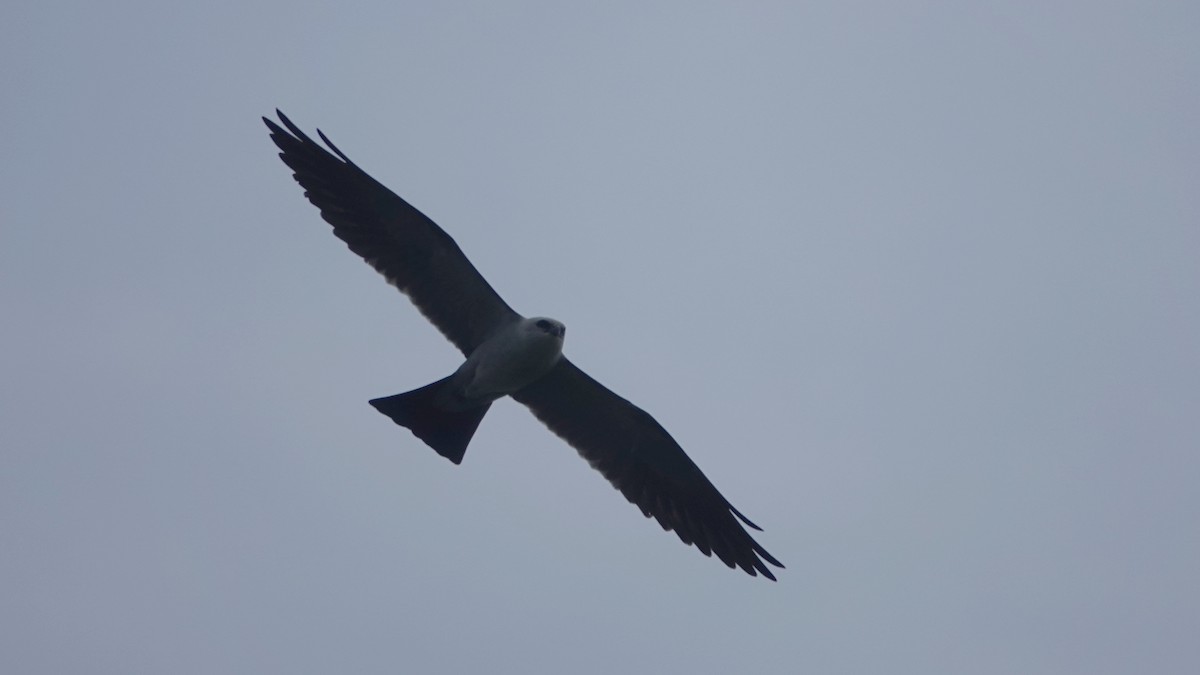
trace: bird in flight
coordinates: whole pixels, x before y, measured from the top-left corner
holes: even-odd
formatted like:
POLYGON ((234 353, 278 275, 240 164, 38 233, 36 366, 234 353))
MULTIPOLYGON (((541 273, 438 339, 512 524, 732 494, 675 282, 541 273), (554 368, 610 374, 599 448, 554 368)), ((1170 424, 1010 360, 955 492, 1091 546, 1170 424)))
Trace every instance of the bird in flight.
POLYGON ((281 158, 335 235, 402 292, 467 358, 452 375, 410 392, 371 400, 370 404, 455 464, 460 464, 470 441, 493 401, 507 395, 528 407, 541 422, 570 445, 645 514, 688 544, 736 569, 776 580, 768 564, 783 568, 742 526, 762 530, 732 506, 655 418, 596 381, 561 354, 566 327, 557 320, 541 317, 526 318, 512 309, 480 274, 449 235, 425 215, 363 171, 318 130, 325 147, 313 141, 277 109, 280 125, 263 117, 281 158))

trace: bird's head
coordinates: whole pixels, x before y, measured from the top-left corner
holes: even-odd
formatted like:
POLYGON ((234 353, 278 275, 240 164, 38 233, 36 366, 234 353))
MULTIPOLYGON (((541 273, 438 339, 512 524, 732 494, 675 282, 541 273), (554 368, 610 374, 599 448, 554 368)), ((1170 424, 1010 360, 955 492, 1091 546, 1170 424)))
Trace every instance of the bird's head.
POLYGON ((527 320, 532 325, 535 330, 557 338, 561 341, 565 338, 565 325, 554 319, 543 317, 535 317, 527 320))

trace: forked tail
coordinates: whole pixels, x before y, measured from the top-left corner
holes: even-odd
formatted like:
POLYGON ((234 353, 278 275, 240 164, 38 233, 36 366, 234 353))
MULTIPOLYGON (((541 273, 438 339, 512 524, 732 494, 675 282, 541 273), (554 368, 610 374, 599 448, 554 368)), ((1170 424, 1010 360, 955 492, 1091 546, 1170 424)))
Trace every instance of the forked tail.
POLYGON ((447 409, 438 403, 453 402, 453 397, 438 395, 451 378, 448 377, 410 392, 369 400, 370 404, 397 424, 410 429, 414 434, 442 456, 457 464, 462 462, 466 448, 490 406, 490 402, 463 410, 447 409))

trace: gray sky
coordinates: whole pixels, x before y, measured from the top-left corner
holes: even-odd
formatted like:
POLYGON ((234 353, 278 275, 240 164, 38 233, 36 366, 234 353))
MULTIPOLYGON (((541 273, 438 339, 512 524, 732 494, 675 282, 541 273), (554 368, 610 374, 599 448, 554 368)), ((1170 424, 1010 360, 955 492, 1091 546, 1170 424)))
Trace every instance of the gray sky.
POLYGON ((1200 414, 1200 6, 1194 2, 1006 3, 626 4, 587 9, 556 3, 164 3, 9 3, 0 13, 0 309, 0 671, 7 673, 420 673, 497 672, 1127 673, 1200 671, 1200 414), (336 240, 290 179, 258 118, 279 106, 308 131, 319 125, 358 163, 440 223, 516 310, 564 320, 571 360, 658 417, 737 507, 766 529, 759 541, 789 566, 776 585, 731 571, 659 530, 515 402, 495 405, 458 468, 366 405, 367 399, 411 389, 451 372, 460 357, 406 301, 336 240))

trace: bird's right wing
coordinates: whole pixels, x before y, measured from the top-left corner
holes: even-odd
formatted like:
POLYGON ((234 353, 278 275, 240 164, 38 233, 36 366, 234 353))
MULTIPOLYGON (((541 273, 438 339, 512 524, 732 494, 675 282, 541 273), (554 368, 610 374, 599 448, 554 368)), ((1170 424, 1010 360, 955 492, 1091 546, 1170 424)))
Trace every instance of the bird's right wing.
POLYGON ((673 530, 685 544, 693 544, 706 555, 714 554, 729 567, 738 567, 753 576, 760 574, 772 580, 776 578, 767 564, 782 568, 782 564, 751 537, 742 524, 760 529, 734 508, 720 493, 671 436, 652 416, 610 390, 573 365, 564 355, 549 373, 511 396, 531 409, 536 417, 572 446, 648 517, 654 517, 665 530, 673 530))
POLYGON ((491 287, 448 234, 422 213, 359 168, 319 131, 320 136, 332 153, 299 130, 286 116, 276 110, 286 130, 264 117, 282 159, 294 172, 294 178, 306 190, 305 195, 320 211, 323 218, 334 227, 334 234, 411 299, 418 309, 466 356, 500 326, 521 318, 491 287))

